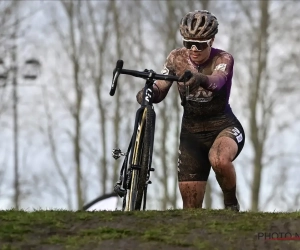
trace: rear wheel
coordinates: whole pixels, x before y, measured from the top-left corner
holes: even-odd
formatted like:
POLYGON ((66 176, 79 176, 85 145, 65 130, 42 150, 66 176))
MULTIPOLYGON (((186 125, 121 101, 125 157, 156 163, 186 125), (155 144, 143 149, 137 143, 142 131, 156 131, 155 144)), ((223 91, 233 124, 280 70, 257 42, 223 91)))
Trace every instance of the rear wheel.
POLYGON ((130 188, 127 199, 126 211, 138 210, 142 209, 141 208, 142 201, 146 199, 145 195, 147 176, 150 167, 149 165, 151 157, 151 147, 152 139, 151 141, 152 129, 152 123, 154 112, 151 106, 147 106, 144 110, 139 120, 137 132, 134 143, 133 150, 132 164, 133 168, 131 175, 131 183, 130 188))

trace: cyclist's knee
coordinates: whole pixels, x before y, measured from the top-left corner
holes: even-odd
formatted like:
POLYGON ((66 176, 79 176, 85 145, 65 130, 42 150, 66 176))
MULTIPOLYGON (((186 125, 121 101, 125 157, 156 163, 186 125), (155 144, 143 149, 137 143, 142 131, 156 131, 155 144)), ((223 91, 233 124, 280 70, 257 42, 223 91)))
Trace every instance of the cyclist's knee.
POLYGON ((223 152, 218 152, 212 151, 210 152, 209 153, 209 161, 212 167, 219 167, 226 166, 231 163, 231 157, 227 154, 223 152))
POLYGON ((210 156, 210 159, 211 165, 213 169, 216 173, 221 173, 228 168, 228 166, 232 164, 230 158, 225 155, 212 155, 214 156, 210 156))
POLYGON ((236 142, 231 138, 229 137, 223 136, 218 138, 217 138, 215 142, 213 144, 208 154, 209 160, 212 166, 225 166, 232 162, 236 155, 238 151, 238 147, 236 142))
POLYGON ((211 164, 211 165, 215 172, 222 172, 223 170, 228 168, 232 163, 232 161, 237 153, 237 146, 235 142, 230 138, 227 138, 223 137, 222 139, 220 138, 216 141, 209 152, 209 160, 211 164))

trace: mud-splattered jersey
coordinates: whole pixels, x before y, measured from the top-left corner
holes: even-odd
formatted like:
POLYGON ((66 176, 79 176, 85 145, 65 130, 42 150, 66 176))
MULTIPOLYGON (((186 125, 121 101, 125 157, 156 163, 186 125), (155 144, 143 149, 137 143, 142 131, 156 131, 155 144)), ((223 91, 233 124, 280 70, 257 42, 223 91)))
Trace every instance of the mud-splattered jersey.
MULTIPOLYGON (((202 84, 202 86, 187 94, 187 102, 184 108, 182 126, 192 132, 196 132, 216 130, 229 125, 236 119, 232 112, 229 104, 229 100, 232 82, 234 60, 231 54, 219 49, 213 48, 212 47, 209 59, 203 64, 197 65, 190 59, 188 50, 185 48, 180 48, 172 51, 167 58, 162 71, 163 74, 168 74, 180 76, 187 70, 194 72, 201 72, 207 76, 207 82, 202 84)), ((157 80, 156 85, 158 89, 156 96, 155 94, 154 102, 157 103, 163 100, 167 94, 173 82, 157 80)), ((177 83, 178 88, 181 98, 186 94, 186 89, 181 86, 177 83)))

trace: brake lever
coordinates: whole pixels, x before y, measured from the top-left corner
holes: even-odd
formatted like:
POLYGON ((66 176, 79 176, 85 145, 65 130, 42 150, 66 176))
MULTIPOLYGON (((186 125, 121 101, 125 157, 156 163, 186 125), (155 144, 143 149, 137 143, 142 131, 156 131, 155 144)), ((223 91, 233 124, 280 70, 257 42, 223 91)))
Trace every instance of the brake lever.
POLYGON ((184 98, 181 103, 181 104, 183 107, 186 103, 186 99, 188 95, 189 97, 190 91, 189 85, 188 87, 186 84, 186 82, 190 80, 193 76, 192 72, 188 70, 186 71, 185 71, 181 79, 182 79, 184 84, 185 90, 184 98))
POLYGON ((182 99, 181 104, 182 106, 186 106, 185 105, 187 101, 187 97, 189 94, 189 86, 185 84, 187 83, 184 81, 185 93, 183 97, 183 101, 182 99))
POLYGON ((191 71, 187 70, 187 72, 186 70, 180 80, 182 80, 184 83, 185 90, 185 94, 183 99, 181 103, 182 107, 183 106, 185 105, 187 100, 187 96, 189 95, 189 86, 185 85, 187 84, 185 83, 191 79, 193 75, 191 71))

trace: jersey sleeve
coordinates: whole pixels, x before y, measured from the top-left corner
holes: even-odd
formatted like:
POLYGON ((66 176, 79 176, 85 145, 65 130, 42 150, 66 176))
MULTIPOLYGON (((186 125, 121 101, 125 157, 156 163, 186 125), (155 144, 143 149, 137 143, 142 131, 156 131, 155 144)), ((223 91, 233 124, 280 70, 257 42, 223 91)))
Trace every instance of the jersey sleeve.
POLYGON ((210 91, 215 92, 219 91, 224 85, 227 82, 228 78, 231 78, 233 74, 234 59, 233 58, 229 53, 222 53, 216 60, 214 67, 214 69, 212 75, 208 75, 206 79, 206 81, 202 82, 201 86, 205 89, 210 91))
MULTIPOLYGON (((158 103, 162 101, 166 96, 173 82, 172 81, 156 80, 153 86, 153 93, 154 91, 153 99, 153 103, 158 103)), ((161 71, 161 74, 170 75, 176 75, 175 72, 174 59, 175 55, 173 50, 168 56, 165 61, 163 68, 161 71)), ((141 105, 142 100, 142 96, 144 88, 138 92, 136 96, 138 103, 140 103, 141 105)))
MULTIPOLYGON (((160 80, 156 80, 154 86, 155 93, 153 102, 156 103, 158 103, 162 101, 166 96, 173 82, 171 81, 160 80)), ((161 74, 170 75, 176 75, 175 71, 174 58, 174 51, 172 51, 168 56, 165 61, 161 74)))

